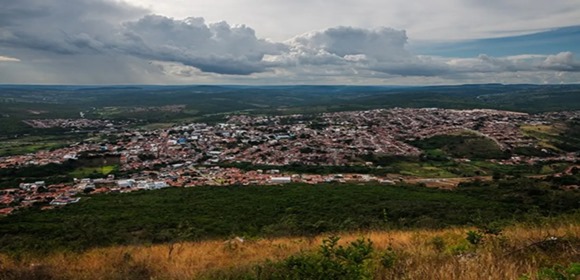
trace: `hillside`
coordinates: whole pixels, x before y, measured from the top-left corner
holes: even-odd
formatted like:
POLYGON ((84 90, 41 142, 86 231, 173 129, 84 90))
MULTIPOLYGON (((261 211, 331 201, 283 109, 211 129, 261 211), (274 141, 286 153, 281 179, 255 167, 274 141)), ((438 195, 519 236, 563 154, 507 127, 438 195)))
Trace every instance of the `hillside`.
POLYGON ((279 186, 240 186, 173 188, 155 191, 140 191, 126 194, 114 193, 82 197, 79 203, 48 211, 40 210, 38 206, 4 218, 0 230, 0 247, 6 252, 32 252, 43 253, 61 250, 84 250, 96 247, 116 245, 162 243, 180 241, 194 241, 228 237, 235 235, 249 237, 310 236, 328 232, 381 229, 439 228, 485 224, 494 222, 511 223, 536 219, 545 216, 556 216, 577 210, 580 192, 560 189, 561 185, 578 184, 578 177, 544 179, 510 178, 487 182, 478 181, 461 183, 456 190, 440 190, 405 184, 389 185, 375 183, 361 184, 344 184, 334 183, 314 185, 294 184, 279 186))
POLYGON ((580 226, 569 222, 578 220, 578 215, 557 220, 543 221, 540 226, 524 225, 510 227, 490 233, 484 233, 472 228, 457 228, 441 230, 382 231, 340 233, 341 238, 337 244, 333 242, 335 238, 322 235, 305 238, 242 239, 238 238, 199 242, 181 242, 158 245, 119 246, 94 249, 80 253, 62 252, 40 257, 30 256, 26 254, 15 257, 0 255, 1 266, 0 275, 1 279, 174 279, 329 279, 423 279, 445 280, 458 279, 466 280, 487 279, 577 279, 579 262, 580 226), (484 238, 476 242, 467 236, 480 234, 484 238))

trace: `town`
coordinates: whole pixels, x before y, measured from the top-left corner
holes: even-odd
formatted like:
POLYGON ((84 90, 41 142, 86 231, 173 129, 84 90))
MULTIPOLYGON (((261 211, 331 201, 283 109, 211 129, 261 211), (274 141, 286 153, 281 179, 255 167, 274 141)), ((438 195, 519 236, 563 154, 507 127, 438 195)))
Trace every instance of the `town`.
MULTIPOLYGON (((117 178, 112 173, 102 178, 75 178, 73 182, 46 185, 45 181, 25 182, 11 188, 0 190, 0 214, 10 214, 19 209, 37 205, 48 209, 80 201, 77 194, 89 194, 159 189, 169 187, 217 186, 230 185, 261 185, 282 184, 291 182, 313 184, 328 182, 377 182, 391 185, 398 181, 429 182, 436 181, 444 184, 449 179, 411 178, 395 174, 359 174, 355 173, 309 174, 283 172, 277 168, 294 164, 322 166, 364 166, 368 168, 381 168, 366 160, 365 155, 385 155, 405 157, 418 157, 424 152, 409 143, 438 135, 467 134, 490 139, 502 150, 508 151, 521 147, 539 148, 547 154, 541 157, 515 155, 508 158, 489 160, 499 164, 532 164, 545 161, 576 163, 579 154, 562 152, 542 146, 541 139, 531 137, 522 130, 523 126, 547 126, 564 121, 580 118, 580 112, 566 112, 533 114, 485 109, 461 110, 429 108, 415 109, 394 108, 364 111, 341 112, 312 115, 255 116, 247 115, 230 115, 225 122, 213 125, 201 123, 182 124, 168 128, 151 130, 116 128, 107 120, 80 120, 26 121, 36 127, 74 127, 103 126, 108 128, 100 132, 101 141, 88 141, 53 150, 0 158, 0 168, 20 168, 76 161, 85 156, 111 158, 127 177, 117 178), (256 166, 268 166, 273 168, 246 170, 231 165, 240 163, 256 166)), ((464 162, 469 159, 453 159, 464 162)))

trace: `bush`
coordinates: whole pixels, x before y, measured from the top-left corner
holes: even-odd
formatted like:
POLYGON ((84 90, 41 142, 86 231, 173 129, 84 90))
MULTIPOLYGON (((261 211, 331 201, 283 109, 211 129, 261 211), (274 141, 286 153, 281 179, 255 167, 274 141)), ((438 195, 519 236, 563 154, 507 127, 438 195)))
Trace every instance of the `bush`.
POLYGON ((441 237, 440 236, 436 236, 431 239, 430 243, 435 251, 439 253, 441 253, 445 250, 446 246, 445 240, 441 237))
POLYGON ((477 231, 469 231, 468 230, 466 239, 470 244, 475 245, 479 245, 483 243, 484 236, 481 232, 477 231))
POLYGON ((538 273, 538 279, 543 280, 574 280, 580 278, 580 263, 572 263, 567 267, 560 265, 555 265, 549 268, 542 268, 538 273))
POLYGON ((503 229, 498 223, 488 223, 490 224, 485 224, 478 227, 477 231, 468 231, 466 239, 470 244, 475 245, 481 245, 484 241, 488 240, 492 240, 501 236, 503 229))
POLYGON ((348 247, 338 246, 339 237, 332 236, 324 240, 318 252, 314 254, 305 254, 289 258, 282 264, 282 268, 274 278, 285 279, 368 279, 372 278, 372 265, 371 263, 373 251, 372 242, 369 240, 359 239, 350 243, 348 247))
POLYGON ((384 252, 383 252, 380 258, 381 265, 385 268, 389 269, 394 268, 398 259, 398 257, 396 253, 393 249, 394 248, 390 247, 384 252))

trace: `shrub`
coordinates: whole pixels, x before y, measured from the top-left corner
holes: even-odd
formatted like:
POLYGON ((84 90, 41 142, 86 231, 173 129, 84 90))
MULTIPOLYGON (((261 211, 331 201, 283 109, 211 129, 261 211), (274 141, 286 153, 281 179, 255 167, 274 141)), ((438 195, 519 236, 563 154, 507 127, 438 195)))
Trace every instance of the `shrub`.
POLYGON ((436 252, 441 253, 445 250, 446 245, 445 241, 442 237, 438 236, 431 238, 430 244, 436 252))
POLYGON ((372 265, 371 263, 373 251, 372 241, 368 240, 360 239, 350 243, 347 247, 337 245, 340 237, 332 236, 323 241, 318 252, 314 254, 304 254, 288 258, 283 264, 282 268, 274 278, 283 279, 372 279, 372 265))
POLYGON ((389 269, 394 268, 398 258, 397 254, 394 251, 392 247, 388 247, 386 251, 381 254, 380 258, 380 262, 383 267, 389 269))
POLYGON ((481 232, 477 231, 469 231, 468 230, 466 239, 470 244, 475 245, 479 245, 483 243, 484 236, 481 232))
POLYGON ((501 236, 503 229, 499 224, 495 223, 478 226, 478 229, 475 231, 468 231, 466 239, 470 244, 475 245, 481 245, 486 240, 497 238, 501 236))
POLYGON ((538 279, 543 280, 574 280, 580 278, 580 263, 572 263, 567 267, 560 265, 555 265, 549 268, 543 268, 539 270, 538 275, 538 279))

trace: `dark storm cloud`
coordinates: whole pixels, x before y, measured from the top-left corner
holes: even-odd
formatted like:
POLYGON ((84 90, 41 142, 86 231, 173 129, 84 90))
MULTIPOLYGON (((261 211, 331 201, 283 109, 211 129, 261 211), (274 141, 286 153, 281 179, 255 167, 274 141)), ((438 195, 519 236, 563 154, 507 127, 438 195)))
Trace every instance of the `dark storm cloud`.
POLYGON ((261 61, 266 54, 278 54, 287 48, 282 44, 277 44, 257 38, 253 29, 245 26, 231 26, 224 22, 206 24, 202 18, 190 18, 183 20, 176 20, 162 16, 148 15, 135 22, 129 22, 123 25, 122 31, 128 45, 123 45, 123 50, 130 54, 148 59, 166 61, 178 62, 195 67, 203 71, 222 74, 245 75, 265 71, 266 67, 261 61))
POLYGON ((146 14, 145 10, 127 5, 121 2, 82 0, 67 1, 47 0, 28 0, 8 1, 4 0, 0 12, 0 45, 22 48, 36 49, 42 51, 66 54, 82 53, 91 49, 90 42, 95 43, 101 40, 106 40, 120 23, 124 21, 138 18, 146 14))
POLYGON ((285 45, 272 43, 257 38, 253 29, 245 26, 231 26, 224 22, 207 24, 200 18, 189 18, 182 21, 155 15, 144 15, 145 11, 121 3, 105 1, 42 1, 26 0, 11 2, 6 8, 1 10, 3 29, 0 34, 0 45, 13 48, 27 48, 43 52, 68 55, 102 53, 109 55, 123 53, 146 59, 177 62, 198 68, 203 71, 224 74, 245 75, 265 71, 265 66, 260 62, 265 54, 278 54, 285 45))

